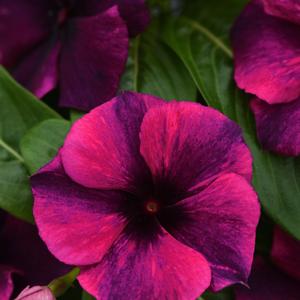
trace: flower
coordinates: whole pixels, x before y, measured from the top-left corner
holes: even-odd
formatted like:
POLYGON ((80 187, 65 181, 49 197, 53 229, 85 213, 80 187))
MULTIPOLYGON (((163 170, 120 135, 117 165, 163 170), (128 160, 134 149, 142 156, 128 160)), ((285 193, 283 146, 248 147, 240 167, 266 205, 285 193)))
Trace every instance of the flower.
POLYGON ((52 253, 63 262, 82 267, 78 279, 83 288, 98 299, 196 299, 210 284, 213 290, 219 290, 230 284, 246 281, 251 267, 257 222, 259 218, 259 204, 255 193, 250 184, 252 170, 250 153, 243 141, 240 128, 233 122, 215 110, 195 103, 174 101, 169 103, 150 95, 127 92, 96 108, 76 122, 73 126, 56 158, 31 178, 34 201, 34 215, 42 238, 52 253))
POLYGON ((75 108, 86 111, 108 100, 115 95, 119 84, 119 80, 127 60, 128 48, 128 35, 133 36, 143 31, 149 22, 149 13, 143 0, 13 0, 1 0, 0 5, 0 63, 9 69, 17 80, 40 98, 58 85, 60 89, 60 105, 75 108))
POLYGON ((236 293, 236 300, 264 300, 268 299, 277 300, 295 300, 299 299, 300 291, 300 275, 299 271, 300 265, 299 255, 300 247, 300 242, 295 240, 278 227, 275 229, 271 256, 272 260, 272 263, 259 256, 255 258, 252 271, 249 280, 249 288, 240 286, 235 289, 236 293))
POLYGON ((68 272, 70 268, 57 260, 53 257, 39 237, 36 227, 23 221, 17 219, 0 210, 0 290, 1 300, 8 300, 12 295, 16 295, 28 285, 47 284, 52 280, 68 272))
POLYGON ((238 19, 233 29, 232 35, 235 63, 235 79, 239 87, 257 96, 250 103, 255 116, 259 140, 266 149, 285 155, 295 156, 300 155, 300 42, 297 38, 300 33, 300 6, 298 1, 292 0, 252 0, 246 7, 238 19))
POLYGON ((21 293, 15 300, 55 300, 55 298, 51 291, 48 287, 44 286, 35 286, 30 288, 29 286, 25 288, 21 293))

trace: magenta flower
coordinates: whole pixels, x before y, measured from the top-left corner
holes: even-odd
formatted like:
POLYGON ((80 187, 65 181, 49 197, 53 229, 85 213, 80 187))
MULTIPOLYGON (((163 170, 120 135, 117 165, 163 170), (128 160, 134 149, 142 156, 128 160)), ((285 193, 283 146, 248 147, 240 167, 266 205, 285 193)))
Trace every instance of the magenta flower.
POLYGON ((261 257, 256 257, 254 261, 253 268, 248 284, 249 284, 249 288, 243 287, 241 286, 236 288, 236 300, 264 300, 268 299, 277 300, 298 300, 300 293, 300 261, 299 257, 300 249, 300 242, 295 240, 287 234, 278 228, 275 228, 272 250, 272 263, 269 262, 261 257))
POLYGON ((259 204, 255 193, 249 183, 252 171, 250 153, 242 139, 241 132, 237 125, 215 110, 198 104, 186 102, 166 102, 153 96, 128 92, 95 109, 75 123, 57 157, 32 177, 34 199, 34 213, 40 234, 50 250, 58 259, 69 264, 81 266, 81 272, 78 278, 83 288, 99 299, 196 299, 210 284, 213 290, 218 290, 233 283, 247 281, 252 261, 256 227, 259 216, 259 204))
POLYGON ((149 22, 149 13, 143 0, 12 0, 0 0, 0 63, 9 69, 18 81, 40 98, 59 84, 60 90, 60 105, 84 110, 88 110, 108 100, 115 95, 119 84, 119 80, 127 60, 128 44, 128 35, 133 36, 143 31, 149 22))
POLYGON ((297 37, 300 33, 300 8, 299 1, 291 0, 252 0, 247 6, 238 19, 234 27, 232 36, 235 62, 235 79, 239 87, 250 93, 254 94, 258 97, 252 100, 251 107, 255 115, 257 127, 258 136, 263 146, 267 149, 285 155, 296 156, 300 154, 300 47, 300 42, 297 37))
POLYGON ((63 264, 55 259, 49 252, 44 244, 39 237, 36 227, 32 225, 19 220, 1 211, 0 212, 0 297, 1 300, 6 300, 11 299, 10 296, 19 294, 27 285, 36 285, 38 284, 45 285, 57 277, 63 275, 69 271, 70 267, 63 264))

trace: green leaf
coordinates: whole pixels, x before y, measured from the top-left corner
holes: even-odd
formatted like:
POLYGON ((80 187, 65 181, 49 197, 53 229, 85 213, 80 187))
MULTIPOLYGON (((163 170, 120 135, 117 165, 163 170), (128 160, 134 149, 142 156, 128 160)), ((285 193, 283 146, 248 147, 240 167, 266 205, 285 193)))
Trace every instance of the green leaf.
POLYGON ((196 97, 196 87, 183 64, 174 52, 165 44, 159 40, 155 29, 149 31, 132 41, 126 70, 122 78, 121 87, 122 90, 132 90, 144 93, 149 93, 169 100, 174 99, 195 101, 196 97))
MULTIPOLYGON (((215 293, 208 291, 203 294, 202 297, 203 300, 234 300, 235 298, 233 292, 231 288, 227 288, 217 293, 215 293)), ((197 299, 200 300, 201 298, 197 299)))
POLYGON ((8 73, 1 67, 0 68, 0 162, 0 207, 8 211, 14 215, 25 220, 32 222, 33 220, 31 209, 32 205, 32 198, 30 190, 27 171, 24 165, 24 160, 20 153, 19 145, 20 141, 27 131, 41 121, 52 118, 60 118, 60 116, 40 101, 14 81, 8 73))
POLYGON ((31 174, 32 174, 52 159, 56 154, 58 150, 63 144, 65 137, 68 132, 70 128, 70 122, 63 120, 59 120, 51 119, 43 122, 32 128, 23 138, 20 145, 21 153, 24 159, 25 163, 29 170, 31 174))
POLYGON ((189 71, 194 81, 207 104, 219 110, 240 124, 243 130, 244 137, 252 152, 254 159, 254 185, 258 194, 263 207, 276 223, 280 224, 296 238, 300 239, 300 158, 281 157, 263 150, 257 141, 254 118, 249 108, 247 96, 236 88, 233 79, 233 64, 231 52, 228 43, 229 30, 236 14, 238 15, 244 1, 230 0, 223 1, 213 0, 207 1, 195 1, 195 7, 187 9, 184 17, 168 20, 165 26, 164 38, 166 42, 179 56, 189 71), (195 17, 193 12, 197 10, 198 4, 201 9, 201 13, 195 17))

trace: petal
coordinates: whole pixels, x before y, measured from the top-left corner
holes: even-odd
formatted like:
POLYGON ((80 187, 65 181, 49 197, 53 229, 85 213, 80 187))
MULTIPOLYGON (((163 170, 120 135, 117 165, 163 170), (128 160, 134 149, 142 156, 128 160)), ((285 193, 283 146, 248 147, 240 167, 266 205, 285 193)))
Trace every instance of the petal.
POLYGON ((126 220, 122 212, 124 205, 125 196, 117 192, 93 190, 85 188, 73 182, 65 173, 61 164, 60 154, 51 163, 31 178, 32 187, 34 199, 34 214, 40 235, 47 245, 49 249, 57 258, 66 263, 74 265, 82 265, 95 263, 100 261, 102 257, 126 225, 126 220))
POLYGON ((260 257, 256 257, 254 261, 253 268, 248 284, 249 284, 249 288, 241 286, 235 288, 236 300, 291 300, 295 300, 299 299, 300 290, 299 286, 299 282, 289 277, 276 268, 270 264, 266 262, 260 257))
POLYGON ((150 107, 165 104, 160 99, 147 95, 131 93, 127 92, 95 109, 75 123, 65 141, 62 151, 62 161, 67 174, 76 182, 87 187, 102 189, 121 189, 130 191, 134 191, 141 186, 136 182, 148 181, 144 178, 150 177, 149 172, 139 152, 139 134, 140 128, 144 115, 150 107))
POLYGON ((82 287, 98 299, 131 299, 140 300, 145 299, 149 300, 160 299, 179 299, 186 300, 195 299, 209 286, 210 280, 210 270, 208 264, 201 254, 185 246, 174 239, 156 224, 155 233, 151 236, 135 232, 142 224, 136 223, 130 225, 99 264, 90 267, 84 268, 78 278, 82 287))
POLYGON ((247 147, 243 141, 240 128, 236 124, 214 109, 203 106, 199 104, 184 102, 173 102, 163 106, 153 108, 146 114, 141 127, 140 140, 141 138, 141 152, 152 173, 154 182, 158 185, 163 182, 165 184, 171 183, 177 194, 183 193, 188 190, 191 191, 204 186, 211 181, 217 176, 226 173, 234 172, 240 174, 250 180, 252 171, 252 161, 250 153, 247 147))
POLYGON ((128 50, 128 34, 126 25, 119 15, 117 7, 114 7, 101 14, 94 16, 82 18, 72 18, 67 24, 60 62, 60 80, 61 94, 60 103, 62 106, 75 108, 81 110, 87 111, 105 102, 115 95, 119 85, 120 77, 124 69, 127 58, 128 50))
POLYGON ((21 292, 15 300, 56 300, 56 299, 51 291, 48 287, 44 286, 38 286, 30 287, 28 286, 21 292))
POLYGON ((58 79, 58 67, 57 65, 58 61, 58 57, 60 49, 60 42, 57 38, 53 36, 52 38, 46 41, 38 47, 23 59, 20 64, 13 68, 13 74, 17 81, 34 93, 37 97, 41 98, 42 97, 56 86, 58 79))
POLYGON ((272 255, 272 261, 280 268, 286 273, 298 280, 300 280, 300 241, 293 238, 286 233, 278 227, 275 227, 272 250, 271 257, 272 255))
POLYGON ((28 285, 33 285, 40 284, 45 285, 54 279, 65 274, 70 271, 70 266, 67 266, 55 259, 48 250, 46 246, 39 237, 37 228, 31 224, 25 222, 8 215, 7 216, 5 222, 0 234, 0 243, 1 247, 0 258, 0 264, 4 263, 12 268, 19 274, 18 283, 15 287, 15 292, 18 293, 28 285))
POLYGON ((258 99, 251 100, 251 108, 254 113, 256 121, 257 133, 260 142, 265 149, 276 152, 280 154, 292 156, 296 156, 300 154, 300 98, 290 103, 270 105, 258 99))
POLYGON ((14 66, 28 51, 32 49, 47 37, 55 23, 56 16, 51 13, 55 8, 55 4, 54 1, 46 0, 41 1, 39 0, 0 0, 0 63, 8 67, 14 66))
POLYGON ((300 39, 294 38, 300 35, 300 26, 268 15, 264 13, 262 5, 257 1, 252 1, 246 8, 238 19, 233 29, 232 35, 235 63, 235 79, 239 87, 244 90, 255 95, 271 104, 289 102, 297 98, 300 94, 300 39))
POLYGON ((214 292, 234 283, 245 283, 249 275, 252 263, 255 241, 255 234, 260 212, 259 202, 253 189, 243 177, 235 174, 227 174, 218 178, 200 193, 189 198, 185 199, 166 209, 162 214, 159 219, 162 225, 169 232, 179 241, 203 254, 209 263, 212 270, 212 281, 211 286, 214 292))
POLYGON ((288 21, 294 22, 299 24, 300 22, 300 5, 299 0, 262 0, 262 1, 264 5, 265 12, 271 15, 282 18, 288 21))
POLYGON ((80 1, 76 3, 75 7, 75 11, 77 15, 82 16, 93 16, 114 6, 118 6, 119 11, 121 16, 127 25, 130 37, 133 37, 140 33, 142 33, 150 22, 150 13, 144 0, 101 0, 103 1, 95 0, 90 0, 88 1, 80 1))
POLYGON ((0 290, 1 300, 9 300, 11 296, 13 290, 12 273, 14 271, 9 268, 2 265, 0 265, 0 290))

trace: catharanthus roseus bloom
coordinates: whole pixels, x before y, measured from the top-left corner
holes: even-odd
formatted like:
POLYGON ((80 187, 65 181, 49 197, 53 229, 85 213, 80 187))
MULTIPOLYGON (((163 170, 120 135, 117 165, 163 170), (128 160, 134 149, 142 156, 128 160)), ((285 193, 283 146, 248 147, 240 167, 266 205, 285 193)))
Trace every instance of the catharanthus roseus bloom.
POLYGON ((252 0, 247 6, 238 19, 234 27, 232 36, 235 62, 235 79, 239 87, 258 96, 250 102, 256 119, 258 136, 262 144, 266 149, 290 156, 296 156, 300 154, 300 41, 298 37, 300 33, 300 2, 296 0, 252 0))
POLYGON ((299 256, 300 250, 300 242, 295 240, 280 229, 276 227, 274 235, 271 257, 273 263, 269 262, 261 257, 256 257, 253 264, 253 268, 248 282, 249 288, 243 287, 241 286, 236 288, 236 300, 264 300, 268 299, 277 300, 298 300, 300 293, 300 260, 299 256))
POLYGON ((153 96, 127 92, 95 109, 75 123, 67 137, 64 145, 55 159, 43 168, 31 179, 34 197, 34 213, 40 234, 52 253, 63 262, 82 267, 78 279, 84 289, 99 299, 195 299, 210 285, 213 290, 219 290, 231 283, 246 282, 252 261, 256 227, 259 216, 259 204, 255 193, 249 183, 252 172, 250 152, 243 142, 239 126, 215 110, 198 104, 186 102, 166 102, 153 96))
POLYGON ((55 298, 53 294, 49 288, 45 286, 36 286, 32 287, 26 287, 15 300, 55 300, 55 298))
POLYGON ((0 63, 9 69, 18 81, 37 95, 40 98, 59 84, 60 90, 60 105, 84 110, 88 110, 108 100, 115 95, 127 58, 128 50, 128 35, 133 36, 143 31, 149 22, 149 13, 143 0, 0 0, 0 63))
POLYGON ((17 296, 27 285, 47 284, 54 279, 68 272, 71 268, 65 265, 54 258, 40 238, 36 227, 15 218, 0 210, 0 298, 2 300, 6 300, 10 299, 11 295, 17 296))

